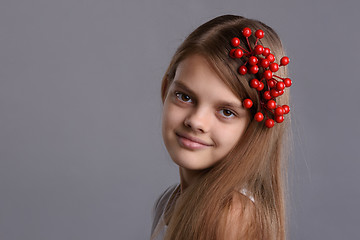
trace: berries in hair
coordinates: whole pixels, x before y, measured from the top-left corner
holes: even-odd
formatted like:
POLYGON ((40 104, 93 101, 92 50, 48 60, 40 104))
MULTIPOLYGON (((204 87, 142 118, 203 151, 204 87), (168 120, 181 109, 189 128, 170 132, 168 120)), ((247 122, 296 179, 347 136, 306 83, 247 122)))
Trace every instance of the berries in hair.
POLYGON ((284 56, 285 57, 282 57, 280 62, 281 64, 281 66, 285 66, 289 64, 289 60, 290 61, 288 57, 284 56))
POLYGON ((290 111, 290 107, 287 105, 283 105, 282 107, 284 110, 284 114, 288 114, 290 111))
POLYGON ((273 100, 269 100, 266 105, 268 109, 271 109, 272 110, 276 108, 276 102, 273 100))
POLYGON ((267 57, 270 53, 270 49, 268 48, 264 48, 262 55, 265 57, 267 57))
POLYGON ((272 98, 270 94, 270 91, 265 91, 263 95, 263 98, 266 100, 270 100, 272 98))
POLYGON ((257 112, 254 117, 254 118, 257 122, 261 122, 264 118, 264 116, 261 112, 257 112))
POLYGON ((264 37, 264 33, 263 30, 260 29, 255 32, 255 36, 260 39, 262 39, 264 37))
POLYGON ((229 54, 231 58, 235 58, 235 53, 236 49, 231 49, 231 50, 229 54))
POLYGON ((277 90, 273 89, 270 90, 270 95, 274 98, 278 97, 279 96, 279 92, 277 90))
POLYGON ((270 79, 269 81, 268 79, 268 85, 271 89, 275 87, 276 85, 276 81, 274 79, 270 79))
POLYGON ((265 124, 266 127, 271 128, 274 126, 274 120, 272 119, 266 119, 265 124))
POLYGON ((257 45, 254 49, 255 54, 257 55, 261 55, 263 53, 264 49, 264 47, 260 45, 257 45))
POLYGON ((255 89, 258 91, 262 91, 264 88, 264 83, 262 82, 260 82, 258 87, 255 89))
MULTIPOLYGON (((266 116, 265 125, 266 127, 271 128, 274 126, 275 122, 280 123, 284 121, 284 115, 289 113, 290 109, 288 105, 277 105, 275 99, 284 94, 285 88, 291 86, 292 82, 290 78, 283 78, 275 74, 281 66, 285 66, 289 64, 289 59, 287 56, 283 56, 280 60, 280 62, 275 62, 275 56, 272 54, 270 49, 259 44, 258 45, 258 40, 264 38, 264 31, 260 29, 255 31, 256 41, 253 47, 250 45, 249 38, 252 34, 251 28, 246 27, 242 29, 242 34, 246 39, 247 45, 247 50, 240 46, 240 39, 234 36, 231 40, 231 45, 235 48, 230 50, 229 55, 230 57, 239 59, 245 57, 243 65, 238 68, 239 75, 254 74, 262 73, 252 78, 249 82, 250 87, 255 89, 257 91, 259 99, 259 106, 260 110, 254 115, 254 119, 259 122, 263 121, 266 116)), ((248 109, 253 106, 253 102, 250 98, 243 101, 243 106, 248 109)))
POLYGON ((282 115, 279 115, 275 116, 275 121, 278 123, 282 123, 284 120, 284 116, 282 115))
POLYGON ((254 56, 251 56, 248 61, 250 65, 256 65, 258 62, 258 58, 254 56))
POLYGON ((253 78, 250 82, 250 86, 253 88, 255 88, 259 87, 260 81, 259 80, 254 78, 254 80, 253 78))
POLYGON ((248 70, 246 66, 242 65, 244 66, 240 66, 238 70, 239 74, 244 75, 246 74, 248 70))
POLYGON ((270 64, 270 61, 267 59, 265 58, 261 60, 260 66, 263 68, 268 68, 270 64))
POLYGON ((253 103, 251 99, 245 99, 243 102, 244 107, 248 109, 252 107, 253 103))
POLYGON ((235 58, 241 58, 243 56, 244 52, 240 49, 236 49, 234 53, 235 58))
POLYGON ((252 33, 250 28, 246 27, 245 27, 242 32, 243 36, 246 37, 250 37, 252 33))
POLYGON ((266 55, 266 57, 271 63, 275 61, 275 56, 274 55, 270 53, 267 57, 266 55))
POLYGON ((277 82, 276 87, 277 90, 280 91, 284 89, 285 87, 285 86, 284 82, 277 82))
POLYGON ((240 44, 240 39, 236 37, 234 37, 231 41, 232 46, 234 47, 238 47, 240 44))
POLYGON ((264 78, 268 80, 270 80, 272 78, 272 74, 271 70, 266 70, 264 73, 264 78))
POLYGON ((276 63, 271 63, 270 66, 270 70, 273 72, 277 72, 279 69, 279 65, 276 63))
POLYGON ((281 106, 280 106, 276 108, 275 111, 275 115, 283 115, 285 111, 284 110, 281 106))
POLYGON ((266 106, 267 108, 272 110, 276 108, 276 102, 273 100, 269 100, 266 104, 266 106))
POLYGON ((254 66, 251 66, 249 70, 250 72, 250 73, 254 74, 258 73, 259 69, 260 68, 256 65, 252 65, 254 66))
POLYGON ((284 81, 283 81, 286 87, 290 87, 292 84, 292 82, 290 78, 285 78, 284 81))

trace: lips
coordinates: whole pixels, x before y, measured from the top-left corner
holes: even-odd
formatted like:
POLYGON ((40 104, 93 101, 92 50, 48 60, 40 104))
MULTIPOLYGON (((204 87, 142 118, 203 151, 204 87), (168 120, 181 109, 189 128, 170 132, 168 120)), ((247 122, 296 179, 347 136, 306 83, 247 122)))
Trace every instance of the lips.
POLYGON ((181 146, 191 149, 200 149, 212 146, 212 144, 210 144, 198 138, 190 136, 191 135, 186 134, 182 134, 176 133, 179 142, 181 146))

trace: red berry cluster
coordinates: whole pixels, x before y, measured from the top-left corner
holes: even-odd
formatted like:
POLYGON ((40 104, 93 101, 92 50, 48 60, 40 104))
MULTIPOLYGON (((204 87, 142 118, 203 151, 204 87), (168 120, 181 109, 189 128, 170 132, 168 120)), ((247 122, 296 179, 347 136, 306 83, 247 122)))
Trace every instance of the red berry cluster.
MULTIPOLYGON (((281 58, 280 65, 275 62, 275 56, 271 53, 270 49, 258 44, 258 40, 264 38, 264 32, 260 29, 255 32, 256 40, 255 45, 252 49, 249 43, 249 38, 252 34, 251 29, 246 27, 242 30, 242 34, 246 39, 249 50, 247 50, 240 46, 240 38, 235 37, 231 40, 231 44, 234 48, 229 53, 231 58, 242 58, 243 56, 247 57, 247 61, 237 69, 240 75, 244 75, 248 73, 257 74, 262 67, 263 73, 260 79, 251 79, 249 83, 251 87, 258 91, 260 102, 260 108, 264 111, 265 115, 260 111, 255 114, 254 119, 259 122, 263 121, 266 116, 265 124, 268 128, 272 128, 274 126, 275 122, 280 123, 284 121, 284 115, 289 113, 290 109, 288 105, 277 105, 275 99, 275 98, 284 94, 284 90, 292 85, 292 82, 290 78, 282 78, 274 74, 278 71, 280 66, 286 66, 289 62, 289 58, 285 56, 281 58), (271 112, 274 117, 273 119, 267 114, 271 112)), ((245 108, 250 108, 254 105, 251 99, 246 99, 242 102, 245 108)))

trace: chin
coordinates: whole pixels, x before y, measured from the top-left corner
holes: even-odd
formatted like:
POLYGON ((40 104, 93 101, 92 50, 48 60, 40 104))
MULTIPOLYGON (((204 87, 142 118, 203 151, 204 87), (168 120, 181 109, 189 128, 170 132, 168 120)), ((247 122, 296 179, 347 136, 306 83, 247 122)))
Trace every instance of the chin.
POLYGON ((194 154, 199 154, 195 152, 190 152, 186 153, 184 152, 180 153, 176 154, 174 154, 170 157, 173 159, 174 163, 183 168, 189 170, 197 171, 204 170, 213 166, 215 164, 210 162, 208 157, 198 156, 194 156, 194 154))

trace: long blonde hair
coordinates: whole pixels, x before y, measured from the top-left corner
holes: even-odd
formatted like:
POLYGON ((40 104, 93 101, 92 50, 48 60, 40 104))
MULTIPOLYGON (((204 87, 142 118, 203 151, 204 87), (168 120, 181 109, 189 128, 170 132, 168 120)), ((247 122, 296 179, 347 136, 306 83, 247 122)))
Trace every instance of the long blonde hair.
MULTIPOLYGON (((231 205, 234 190, 245 189, 250 192, 255 201, 253 215, 251 223, 246 223, 247 228, 243 237, 247 239, 278 239, 282 240, 286 238, 285 227, 284 177, 286 172, 284 151, 285 147, 284 132, 288 125, 286 121, 270 129, 266 128, 263 122, 259 123, 253 120, 254 115, 259 107, 259 100, 256 90, 249 87, 249 80, 255 77, 259 78, 261 71, 255 76, 251 74, 241 75, 237 74, 237 68, 245 62, 244 58, 238 59, 229 59, 229 52, 231 48, 230 40, 235 36, 240 38, 243 48, 247 48, 246 40, 241 34, 243 27, 248 27, 253 30, 262 29, 265 33, 265 37, 260 40, 260 44, 271 49, 277 60, 284 56, 282 44, 277 34, 268 26, 258 21, 234 15, 224 15, 209 21, 199 27, 189 35, 176 51, 163 78, 161 92, 163 102, 174 78, 177 67, 181 61, 193 54, 199 54, 208 60, 210 64, 219 76, 240 99, 249 98, 253 99, 254 105, 250 113, 252 117, 241 139, 225 158, 210 169, 204 170, 199 179, 187 188, 176 201, 176 207, 167 212, 169 221, 165 239, 170 240, 187 239, 199 239, 204 240, 221 239, 221 224, 227 216, 228 210, 231 205)), ((276 99, 278 105, 288 104, 290 96, 286 93, 276 99)), ((276 74, 282 77, 287 77, 286 68, 282 67, 276 74)), ((240 198, 241 204, 245 210, 252 202, 240 198)), ((252 35, 249 39, 251 45, 254 46, 256 38, 252 35)))

